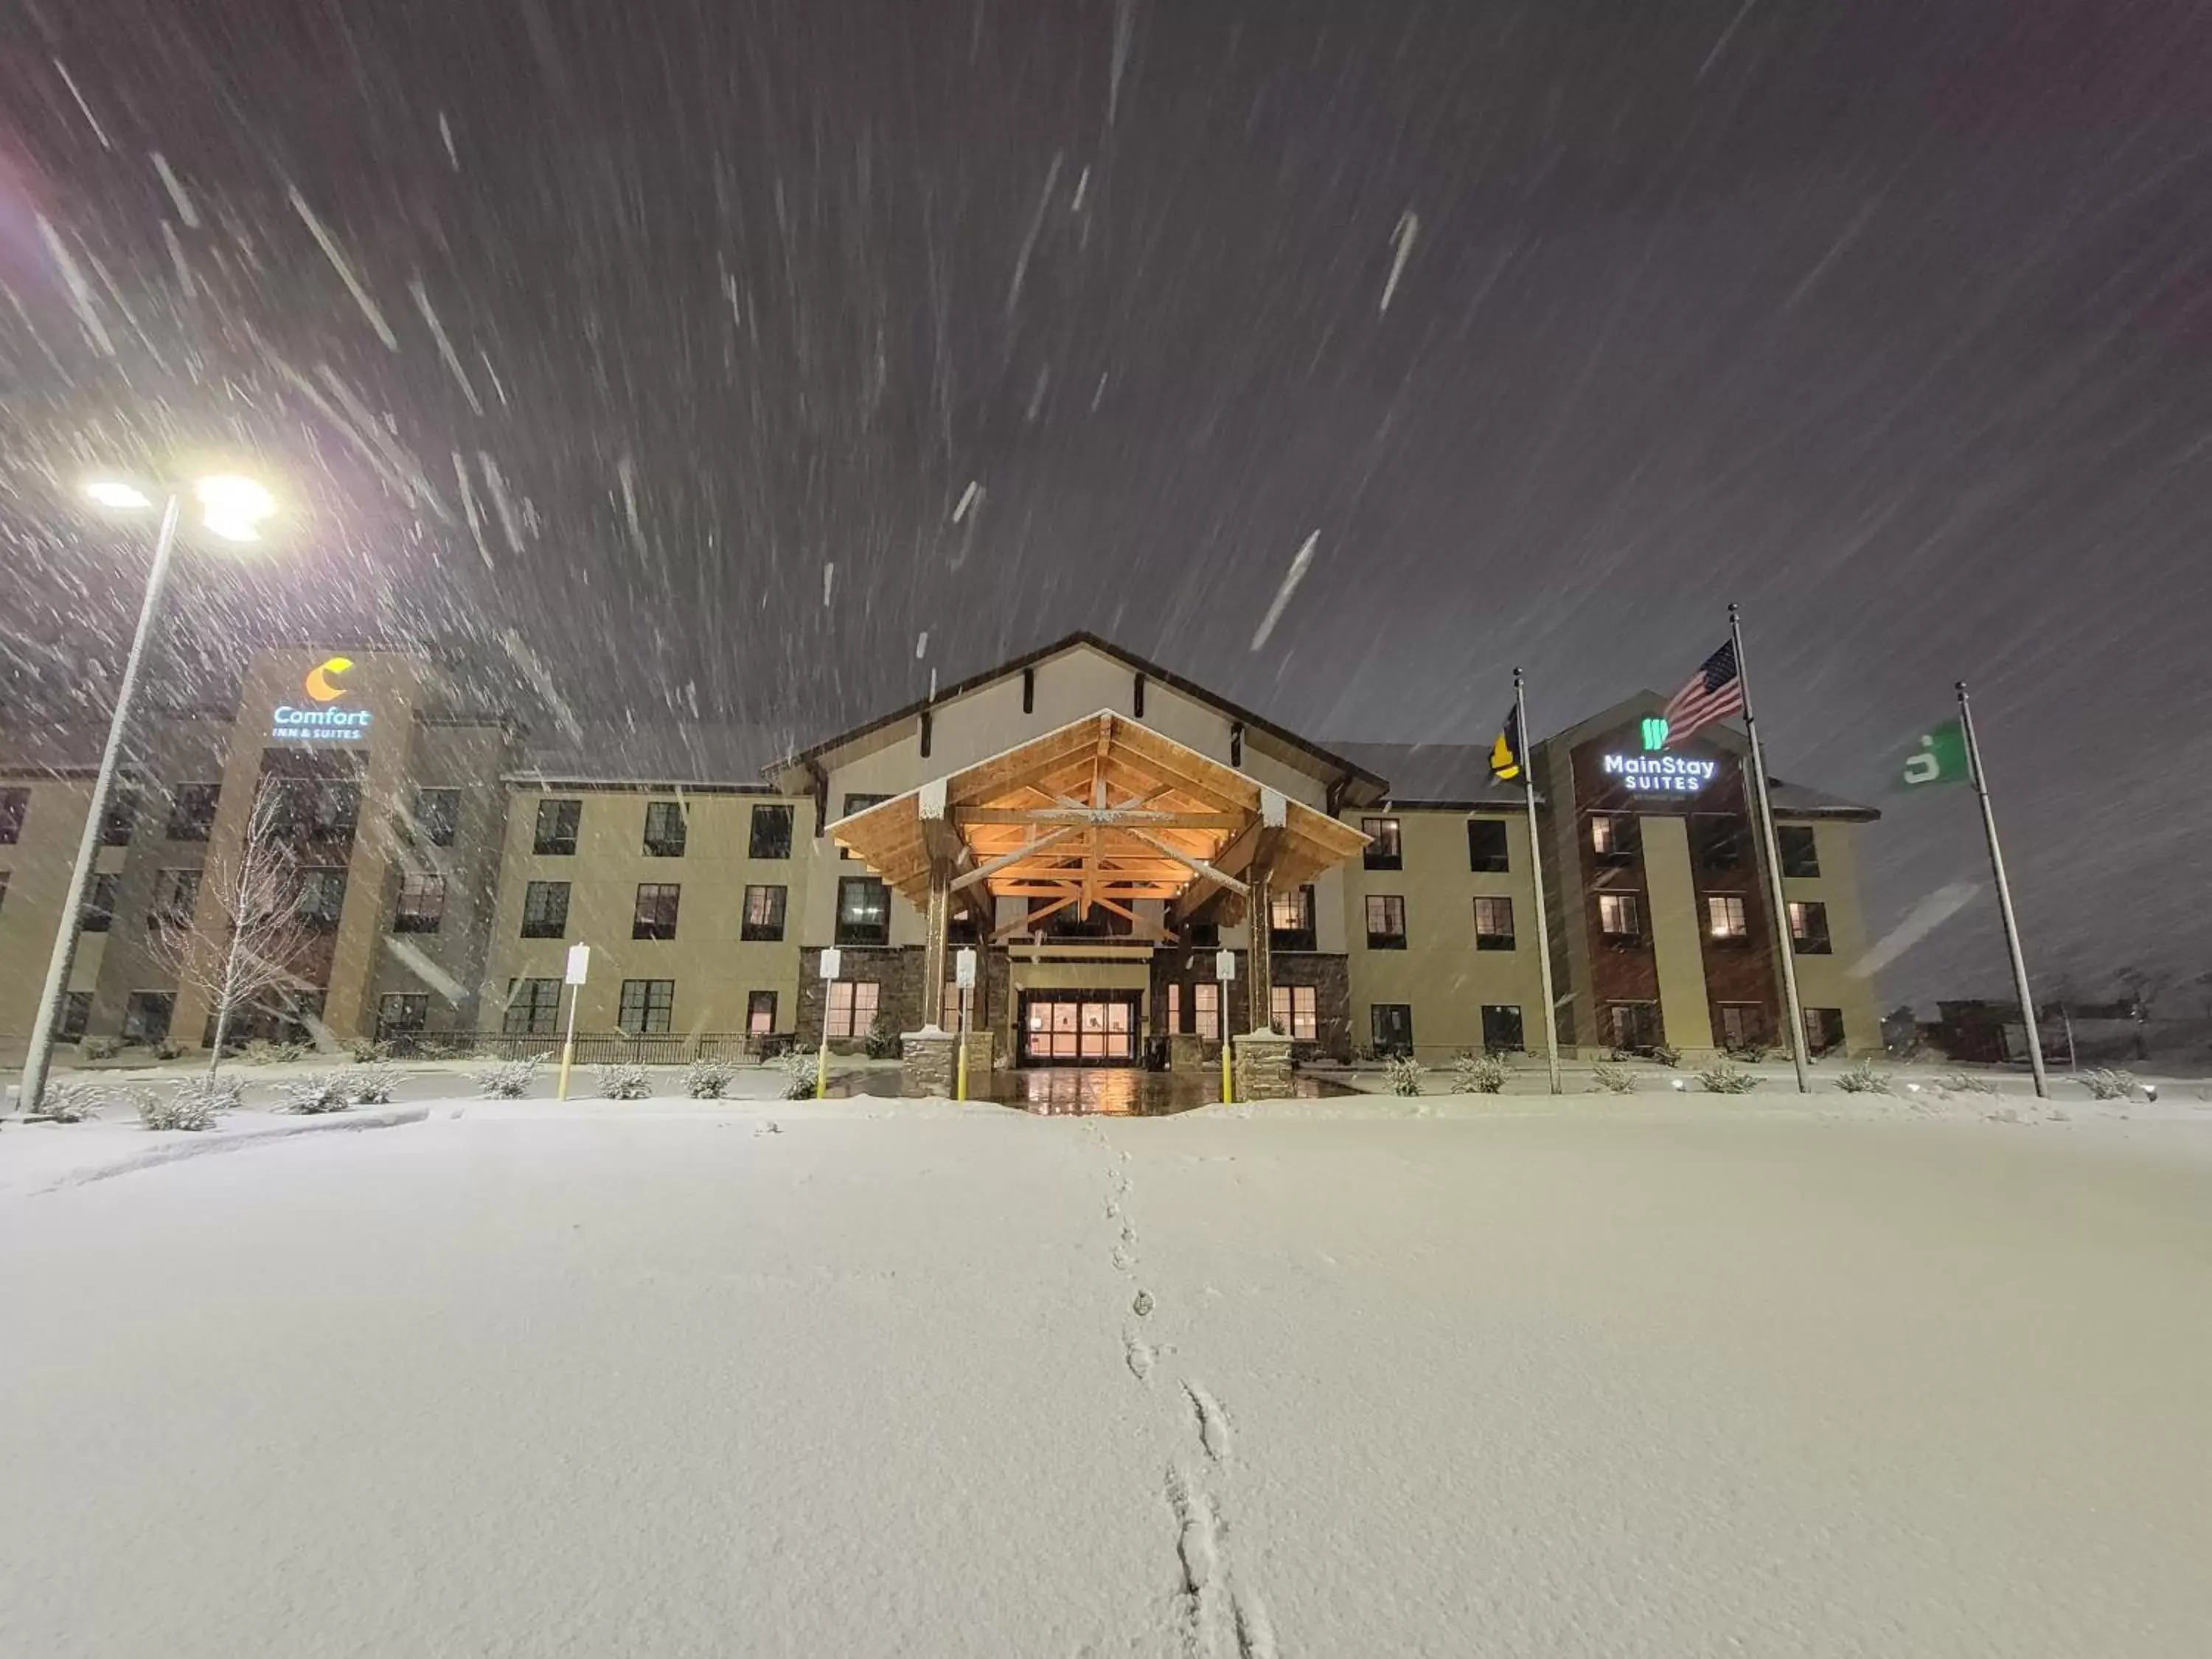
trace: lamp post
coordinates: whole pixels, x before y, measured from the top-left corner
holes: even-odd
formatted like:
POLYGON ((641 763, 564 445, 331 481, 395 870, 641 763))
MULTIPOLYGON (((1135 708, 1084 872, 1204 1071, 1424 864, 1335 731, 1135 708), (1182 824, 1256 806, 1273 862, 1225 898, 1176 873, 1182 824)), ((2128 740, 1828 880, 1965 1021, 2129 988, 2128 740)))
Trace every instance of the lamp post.
MULTIPOLYGON (((161 514, 137 622, 124 669, 64 902, 21 1079, 18 1110, 24 1116, 36 1113, 42 1103, 57 1025, 74 963, 85 895, 89 885, 144 657, 156 623, 187 494, 197 498, 204 509, 204 526, 224 538, 245 543, 258 539, 258 524, 274 512, 274 501, 261 485, 240 476, 222 475, 161 488, 161 514)), ((85 485, 87 497, 110 511, 140 512, 153 508, 155 498, 134 483, 112 477, 94 479, 85 485)))

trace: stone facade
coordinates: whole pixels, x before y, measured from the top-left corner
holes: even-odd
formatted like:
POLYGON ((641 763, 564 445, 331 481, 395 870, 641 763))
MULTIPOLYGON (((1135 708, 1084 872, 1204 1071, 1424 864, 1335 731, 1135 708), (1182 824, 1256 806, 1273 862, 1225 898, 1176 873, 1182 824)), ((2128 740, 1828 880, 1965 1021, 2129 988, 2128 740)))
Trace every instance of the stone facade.
POLYGON ((1288 1038, 1268 1034, 1244 1033, 1233 1037, 1236 1098, 1241 1102, 1288 1097, 1292 1085, 1291 1042, 1288 1038))
MULTIPOLYGON (((841 980, 854 982, 873 982, 878 986, 878 1018, 900 1033, 917 1029, 921 1024, 921 980, 924 952, 918 947, 872 947, 841 946, 841 980)), ((826 1004, 825 985, 820 977, 820 947, 806 946, 801 949, 795 1042, 799 1048, 814 1048, 821 1042, 826 1004)), ((830 1047, 835 1054, 857 1054, 865 1051, 864 1034, 832 1039, 830 1047)))
POLYGON ((1351 997, 1348 957, 1345 955, 1317 952, 1276 952, 1272 958, 1273 983, 1277 986, 1312 987, 1316 992, 1316 1037, 1311 1041, 1297 1041, 1292 1053, 1300 1062, 1323 1056, 1346 1061, 1352 1056, 1351 997))
MULTIPOLYGON (((962 1039, 941 1030, 902 1033, 902 1068, 903 1094, 915 1097, 952 1097, 957 1088, 958 1050, 962 1039)), ((979 1030, 967 1035, 969 1098, 974 1098, 988 1091, 995 1051, 994 1033, 979 1030)))

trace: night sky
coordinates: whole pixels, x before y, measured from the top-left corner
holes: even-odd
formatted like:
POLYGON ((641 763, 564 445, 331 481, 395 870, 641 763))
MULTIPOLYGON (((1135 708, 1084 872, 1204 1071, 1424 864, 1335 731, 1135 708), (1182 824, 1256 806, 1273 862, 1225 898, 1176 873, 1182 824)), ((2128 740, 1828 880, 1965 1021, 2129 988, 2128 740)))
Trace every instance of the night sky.
MULTIPOLYGON (((161 696, 210 695, 256 641, 386 635, 467 651, 483 696, 536 704, 542 676, 581 720, 759 724, 810 738, 1073 628, 1091 628, 1317 738, 1487 741, 1523 663, 1538 726, 1555 729, 1644 685, 1671 691, 1746 607, 1751 674, 1777 774, 1883 806, 1865 841, 1870 927, 1886 933, 1954 883, 1987 881, 1969 795, 1894 796, 1901 747, 1972 680, 2039 989, 2097 990, 2130 962, 2205 971, 2212 443, 2212 9, 2188 3, 1391 3, 496 0, 12 0, 0 14, 1 696, 14 723, 100 715, 143 562, 140 544, 70 501, 85 465, 243 458, 282 486, 289 518, 254 562, 196 552, 181 568, 161 696), (1312 558, 1263 643, 1254 642, 1309 538, 1312 558)), ((1884 971, 1884 1001, 2004 988, 1987 891, 1884 971)))

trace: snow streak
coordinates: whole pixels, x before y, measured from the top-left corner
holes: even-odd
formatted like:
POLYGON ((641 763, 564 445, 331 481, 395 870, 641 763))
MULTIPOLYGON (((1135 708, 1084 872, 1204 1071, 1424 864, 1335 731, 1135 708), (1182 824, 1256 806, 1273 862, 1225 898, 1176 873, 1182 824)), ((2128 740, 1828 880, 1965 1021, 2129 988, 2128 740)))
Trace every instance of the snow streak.
POLYGON ((1294 557, 1284 580, 1251 642, 1250 650, 1255 653, 1263 647, 1310 567, 1316 545, 1319 533, 1317 529, 1309 536, 1294 557))
POLYGON ((337 244, 295 186, 288 186, 288 198, 386 349, 396 353, 399 348, 396 337, 337 244))
POLYGON ((1401 216, 1393 234, 1395 253, 1378 309, 1378 315, 1387 312, 1419 233, 1419 216, 1408 209, 1401 216))

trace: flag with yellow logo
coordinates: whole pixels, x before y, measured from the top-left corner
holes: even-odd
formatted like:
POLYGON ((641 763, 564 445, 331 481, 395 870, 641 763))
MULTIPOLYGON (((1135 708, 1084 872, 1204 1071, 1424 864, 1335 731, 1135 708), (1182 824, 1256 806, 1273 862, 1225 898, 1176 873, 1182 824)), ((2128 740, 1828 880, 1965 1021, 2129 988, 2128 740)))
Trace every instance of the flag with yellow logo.
POLYGON ((1517 703, 1506 715, 1500 732, 1494 744, 1491 757, 1491 767, 1494 778, 1501 781, 1513 781, 1520 779, 1524 760, 1517 703))

